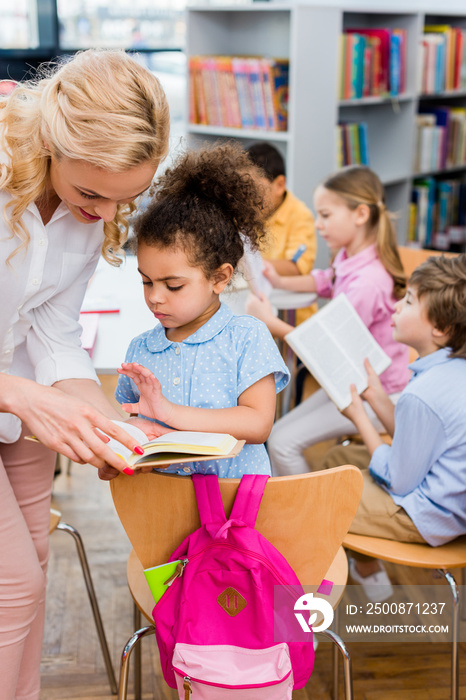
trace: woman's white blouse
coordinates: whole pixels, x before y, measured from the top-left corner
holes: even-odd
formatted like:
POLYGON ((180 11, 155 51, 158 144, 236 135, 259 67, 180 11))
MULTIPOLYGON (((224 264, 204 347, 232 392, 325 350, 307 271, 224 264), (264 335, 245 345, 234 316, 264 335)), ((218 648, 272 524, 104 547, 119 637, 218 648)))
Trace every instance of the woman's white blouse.
MULTIPOLYGON (((1 248, 0 301, 0 372, 33 379, 44 385, 51 385, 60 380, 72 378, 89 378, 97 380, 89 355, 80 344, 81 329, 78 320, 86 285, 97 265, 103 240, 103 225, 101 221, 91 224, 84 224, 77 221, 62 202, 45 227, 35 204, 30 205, 22 217, 31 239, 27 251, 20 251, 6 265, 6 258, 21 244, 17 236, 11 239, 11 232, 3 216, 4 208, 9 200, 9 194, 0 191, 0 244, 1 248)), ((20 435, 20 420, 11 414, 0 414, 0 442, 14 442, 20 435)))

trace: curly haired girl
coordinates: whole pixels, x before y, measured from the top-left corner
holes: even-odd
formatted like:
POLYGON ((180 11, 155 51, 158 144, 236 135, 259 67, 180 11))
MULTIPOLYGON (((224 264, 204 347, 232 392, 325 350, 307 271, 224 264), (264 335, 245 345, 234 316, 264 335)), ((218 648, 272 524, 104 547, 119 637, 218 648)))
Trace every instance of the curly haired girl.
POLYGON ((273 425, 276 393, 286 385, 289 375, 270 333, 262 322, 249 316, 235 315, 219 298, 234 273, 246 245, 256 248, 263 235, 262 196, 252 176, 252 167, 245 153, 230 144, 185 154, 158 181, 156 194, 148 208, 135 223, 139 272, 143 280, 145 302, 159 323, 152 329, 133 339, 121 368, 116 397, 126 411, 139 414, 175 429, 229 433, 247 443, 237 458, 170 466, 169 471, 176 473, 215 473, 222 477, 238 477, 245 473, 270 473, 270 465, 264 444, 273 425))

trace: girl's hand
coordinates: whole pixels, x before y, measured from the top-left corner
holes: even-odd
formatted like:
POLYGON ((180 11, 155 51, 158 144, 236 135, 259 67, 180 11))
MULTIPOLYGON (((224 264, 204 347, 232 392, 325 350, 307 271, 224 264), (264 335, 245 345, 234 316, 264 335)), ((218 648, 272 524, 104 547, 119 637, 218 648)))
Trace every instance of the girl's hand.
POLYGON ((150 420, 145 419, 138 416, 134 416, 123 421, 126 423, 129 423, 139 428, 146 434, 148 441, 149 441, 167 433, 168 432, 173 432, 173 428, 168 428, 150 420))
POLYGON ((246 301, 246 312, 250 315, 254 316, 268 325, 271 319, 275 319, 275 315, 268 299, 262 292, 259 297, 250 293, 246 301))
POLYGON ((268 261, 264 260, 263 275, 267 278, 274 288, 280 288, 281 284, 281 275, 279 275, 272 264, 268 261))
POLYGON ((367 416, 364 406, 363 401, 358 393, 355 385, 351 384, 350 388, 352 400, 351 404, 340 412, 350 420, 358 427, 359 418, 367 416))
POLYGON ((134 381, 140 393, 140 398, 138 403, 132 403, 121 404, 121 408, 128 413, 136 413, 141 414, 162 422, 169 424, 173 406, 162 394, 160 382, 149 369, 137 363, 122 363, 121 368, 118 368, 118 373, 125 375, 134 381))

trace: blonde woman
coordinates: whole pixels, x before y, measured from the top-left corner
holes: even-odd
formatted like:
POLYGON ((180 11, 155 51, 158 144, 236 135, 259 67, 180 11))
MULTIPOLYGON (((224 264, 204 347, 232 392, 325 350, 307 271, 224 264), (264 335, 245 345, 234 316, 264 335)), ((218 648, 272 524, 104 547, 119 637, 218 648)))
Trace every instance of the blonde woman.
POLYGON ((38 700, 43 625, 50 496, 56 450, 80 463, 88 462, 104 470, 106 463, 121 471, 126 465, 110 451, 98 434, 99 429, 120 440, 131 449, 140 448, 129 434, 110 421, 120 417, 103 396, 87 353, 80 347, 78 317, 86 286, 101 253, 110 264, 118 264, 117 254, 127 235, 127 217, 135 208, 133 201, 149 187, 168 146, 169 114, 166 99, 158 79, 122 51, 85 51, 32 82, 17 86, 10 96, 0 101, 0 300, 0 674, 3 700, 38 700), (22 440, 25 432, 36 434, 42 446, 22 440))

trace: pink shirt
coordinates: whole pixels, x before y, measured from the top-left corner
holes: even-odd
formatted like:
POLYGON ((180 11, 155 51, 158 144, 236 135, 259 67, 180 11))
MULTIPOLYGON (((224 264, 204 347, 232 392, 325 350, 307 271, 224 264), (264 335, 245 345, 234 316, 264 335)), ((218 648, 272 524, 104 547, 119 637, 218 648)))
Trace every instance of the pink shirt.
POLYGON ((341 249, 336 256, 332 267, 325 270, 314 269, 311 273, 315 280, 317 295, 327 298, 333 298, 344 292, 375 339, 392 360, 392 365, 379 376, 385 390, 389 394, 399 392, 405 387, 409 379, 409 351, 408 347, 394 340, 392 336, 391 318, 396 300, 393 294, 393 280, 377 256, 375 243, 354 256, 348 257, 345 249, 341 249))

